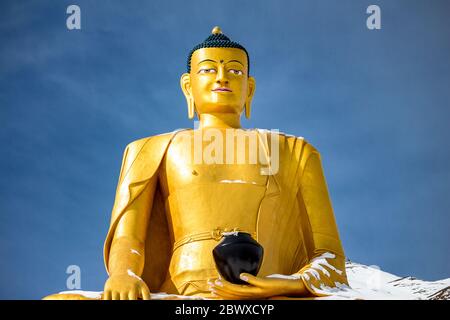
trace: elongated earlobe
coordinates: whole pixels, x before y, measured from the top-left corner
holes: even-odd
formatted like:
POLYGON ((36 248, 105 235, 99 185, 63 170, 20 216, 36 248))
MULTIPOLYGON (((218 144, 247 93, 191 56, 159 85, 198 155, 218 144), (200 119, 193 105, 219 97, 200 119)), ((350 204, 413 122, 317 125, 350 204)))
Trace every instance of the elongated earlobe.
POLYGON ((249 77, 248 80, 248 93, 245 104, 244 109, 245 107, 245 115, 247 119, 250 119, 251 111, 251 106, 252 98, 253 98, 256 86, 255 80, 253 77, 249 77))
POLYGON ((245 111, 245 115, 247 119, 250 119, 251 111, 251 104, 250 102, 246 102, 245 107, 244 105, 245 111))
POLYGON ((191 92, 190 75, 191 74, 185 73, 181 76, 180 82, 181 88, 186 99, 188 108, 188 117, 189 119, 193 119, 195 114, 195 105, 193 97, 191 92))
POLYGON ((194 100, 193 98, 189 98, 188 101, 188 117, 189 119, 193 119, 195 114, 195 107, 194 100))

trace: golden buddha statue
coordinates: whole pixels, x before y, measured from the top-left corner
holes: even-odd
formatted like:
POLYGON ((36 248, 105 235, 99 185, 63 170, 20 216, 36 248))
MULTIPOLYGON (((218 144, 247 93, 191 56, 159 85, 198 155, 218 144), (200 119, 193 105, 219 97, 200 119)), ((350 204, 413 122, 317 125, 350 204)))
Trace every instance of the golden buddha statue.
POLYGON ((125 149, 109 231, 104 246, 104 259, 109 278, 105 283, 103 299, 151 299, 151 292, 228 299, 257 299, 279 297, 309 297, 326 295, 324 288, 333 288, 348 284, 345 269, 345 258, 334 216, 318 151, 304 139, 273 131, 241 129, 240 118, 242 113, 250 117, 252 100, 255 90, 255 79, 249 75, 249 55, 244 47, 225 36, 216 26, 209 37, 190 52, 188 59, 188 72, 181 75, 181 87, 187 101, 189 118, 193 119, 196 113, 199 119, 199 127, 145 138, 130 143, 125 149), (221 278, 215 266, 212 251, 225 233, 237 230, 251 234, 264 248, 264 258, 258 276, 243 273, 240 278, 248 283, 244 285, 230 283, 221 278), (255 153, 263 159, 255 162, 255 153), (255 140, 260 148, 255 152, 255 140))

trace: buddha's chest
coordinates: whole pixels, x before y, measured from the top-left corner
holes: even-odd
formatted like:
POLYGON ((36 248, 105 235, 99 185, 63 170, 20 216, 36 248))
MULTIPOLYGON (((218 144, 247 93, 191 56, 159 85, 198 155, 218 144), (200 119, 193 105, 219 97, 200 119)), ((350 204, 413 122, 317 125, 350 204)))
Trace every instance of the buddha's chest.
POLYGON ((239 164, 233 163, 205 163, 206 161, 197 161, 191 152, 186 152, 186 145, 175 139, 169 147, 162 164, 160 172, 160 181, 168 210, 170 225, 176 240, 195 232, 212 230, 218 227, 255 231, 258 209, 265 192, 267 183, 267 176, 262 175, 258 164, 243 163, 239 164))
POLYGON ((162 174, 166 191, 170 194, 177 189, 199 185, 220 184, 258 186, 266 186, 268 176, 261 174, 261 165, 248 160, 248 155, 251 151, 247 149, 243 149, 247 156, 243 157, 244 161, 237 161, 238 157, 237 154, 243 150, 230 149, 225 146, 221 149, 211 147, 208 143, 203 142, 200 149, 191 138, 187 143, 185 139, 177 139, 173 141, 169 147, 162 164, 162 174), (230 161, 229 152, 234 154, 234 160, 230 161))

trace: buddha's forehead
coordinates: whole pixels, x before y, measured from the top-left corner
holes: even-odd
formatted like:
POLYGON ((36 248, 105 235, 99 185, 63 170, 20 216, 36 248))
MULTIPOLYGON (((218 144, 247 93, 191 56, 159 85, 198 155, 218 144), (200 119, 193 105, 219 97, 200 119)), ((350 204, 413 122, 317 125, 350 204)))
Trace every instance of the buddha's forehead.
POLYGON ((242 50, 237 48, 202 48, 195 51, 192 56, 191 61, 191 65, 194 69, 201 61, 208 60, 212 60, 217 62, 221 62, 221 61, 225 63, 231 60, 236 60, 240 62, 247 68, 248 64, 247 57, 246 53, 242 50))

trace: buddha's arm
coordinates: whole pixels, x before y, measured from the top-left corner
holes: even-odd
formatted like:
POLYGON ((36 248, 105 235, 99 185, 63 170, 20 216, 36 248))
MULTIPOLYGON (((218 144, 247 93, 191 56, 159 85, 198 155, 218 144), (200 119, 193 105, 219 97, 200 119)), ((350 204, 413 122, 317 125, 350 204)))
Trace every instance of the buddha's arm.
POLYGON ((140 278, 143 271, 145 259, 145 245, 146 233, 150 215, 150 211, 156 186, 156 178, 152 178, 141 194, 129 205, 125 212, 121 217, 114 234, 108 262, 110 279, 105 285, 105 296, 114 299, 114 296, 118 296, 122 299, 136 298, 140 296, 144 298, 148 297, 149 293, 146 285, 140 278))
POLYGON ((150 215, 150 206, 151 208, 156 182, 151 180, 148 185, 144 190, 140 196, 131 203, 121 218, 116 228, 111 248, 109 259, 109 271, 110 275, 124 273, 130 271, 139 276, 141 275, 144 267, 145 247, 146 232, 150 215))
POLYGON ((319 153, 313 149, 309 154, 301 178, 301 188, 297 198, 304 203, 309 224, 304 230, 305 245, 310 258, 309 263, 300 270, 296 275, 301 277, 307 289, 314 295, 326 295, 326 292, 322 289, 326 287, 331 288, 348 284, 345 269, 345 258, 338 231, 328 191, 319 153))

